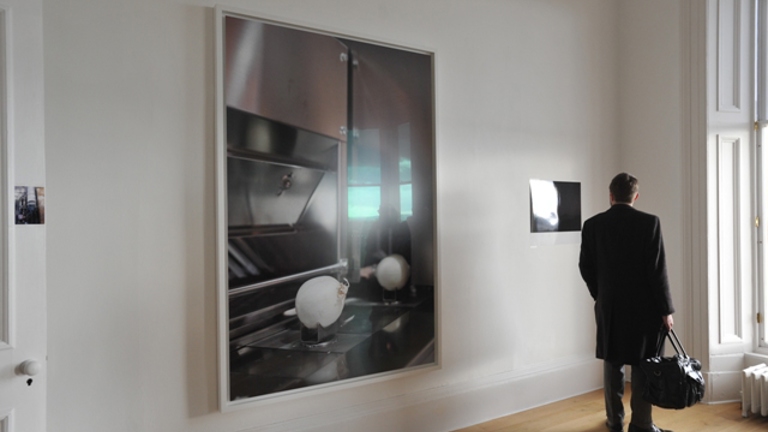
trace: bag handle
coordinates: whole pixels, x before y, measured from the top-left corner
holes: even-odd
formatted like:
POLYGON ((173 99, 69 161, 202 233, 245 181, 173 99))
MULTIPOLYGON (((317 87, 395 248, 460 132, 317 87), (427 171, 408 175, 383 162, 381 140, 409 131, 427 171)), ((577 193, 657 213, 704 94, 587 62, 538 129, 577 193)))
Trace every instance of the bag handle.
POLYGON ((678 355, 682 354, 684 357, 688 358, 687 354, 677 335, 676 334, 673 329, 668 330, 664 327, 662 327, 660 337, 658 338, 656 350, 656 357, 660 357, 661 353, 661 349, 665 340, 665 339, 669 338, 672 346, 675 350, 678 355))
MULTIPOLYGON (((679 355, 681 350, 683 355, 683 356, 687 358, 688 356, 682 344, 673 329, 669 329, 668 338, 670 333, 674 338, 674 342, 672 344, 679 355), (679 346, 679 351, 678 349, 679 346)), ((670 341, 672 341, 671 337, 670 336, 670 341)))

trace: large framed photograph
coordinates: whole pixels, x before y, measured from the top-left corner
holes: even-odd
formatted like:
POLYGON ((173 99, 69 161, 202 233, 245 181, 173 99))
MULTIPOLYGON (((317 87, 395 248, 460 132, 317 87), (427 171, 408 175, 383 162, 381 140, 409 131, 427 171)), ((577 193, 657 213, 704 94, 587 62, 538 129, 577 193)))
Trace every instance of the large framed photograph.
POLYGON ((437 338, 435 216, 434 78, 432 53, 277 22, 217 8, 217 283, 219 306, 220 405, 225 410, 267 398, 330 387, 437 365, 437 338))

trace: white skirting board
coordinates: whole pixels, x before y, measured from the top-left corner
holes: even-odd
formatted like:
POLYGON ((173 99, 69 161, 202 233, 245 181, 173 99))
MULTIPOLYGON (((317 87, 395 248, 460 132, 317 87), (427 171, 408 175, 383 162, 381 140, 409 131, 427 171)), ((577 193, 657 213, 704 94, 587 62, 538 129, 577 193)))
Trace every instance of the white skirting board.
POLYGON ((705 397, 702 403, 711 404, 727 403, 739 401, 741 397, 741 370, 737 371, 709 372, 704 373, 704 377, 706 384, 706 388, 705 397))
MULTIPOLYGON (((351 407, 347 407, 320 415, 296 419, 272 425, 270 431, 294 431, 331 432, 365 430, 371 432, 383 431, 422 432, 455 430, 585 393, 602 387, 602 361, 590 359, 552 367, 548 369, 527 370, 522 372, 496 375, 421 391, 351 407)), ((264 431, 263 427, 243 432, 264 431)))

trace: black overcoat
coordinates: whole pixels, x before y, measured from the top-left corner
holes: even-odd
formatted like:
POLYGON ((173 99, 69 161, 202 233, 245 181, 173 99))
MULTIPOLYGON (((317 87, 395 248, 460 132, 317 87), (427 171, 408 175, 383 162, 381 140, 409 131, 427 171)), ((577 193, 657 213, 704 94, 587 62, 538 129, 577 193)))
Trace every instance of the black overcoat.
POLYGON ((653 356, 663 316, 672 314, 674 310, 670 294, 661 229, 658 217, 638 210, 627 204, 615 204, 608 210, 585 221, 582 231, 582 240, 579 264, 581 274, 595 303, 595 312, 597 327, 596 357, 617 364, 637 364, 640 360, 653 356))

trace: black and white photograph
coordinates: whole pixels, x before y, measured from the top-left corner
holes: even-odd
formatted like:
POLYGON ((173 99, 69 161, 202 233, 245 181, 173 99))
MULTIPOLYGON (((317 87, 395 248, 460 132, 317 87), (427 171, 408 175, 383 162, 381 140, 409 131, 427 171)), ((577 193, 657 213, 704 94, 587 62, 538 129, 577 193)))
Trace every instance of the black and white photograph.
POLYGON ((226 148, 221 150, 220 181, 226 180, 226 235, 226 241, 219 241, 220 253, 226 256, 226 280, 219 281, 226 307, 225 384, 228 402, 246 400, 315 386, 435 364, 437 321, 435 305, 433 76, 431 55, 287 26, 246 17, 224 15, 223 90, 226 148))
POLYGON ((581 231, 581 185, 577 182, 571 182, 531 179, 529 183, 530 187, 530 233, 581 231))

